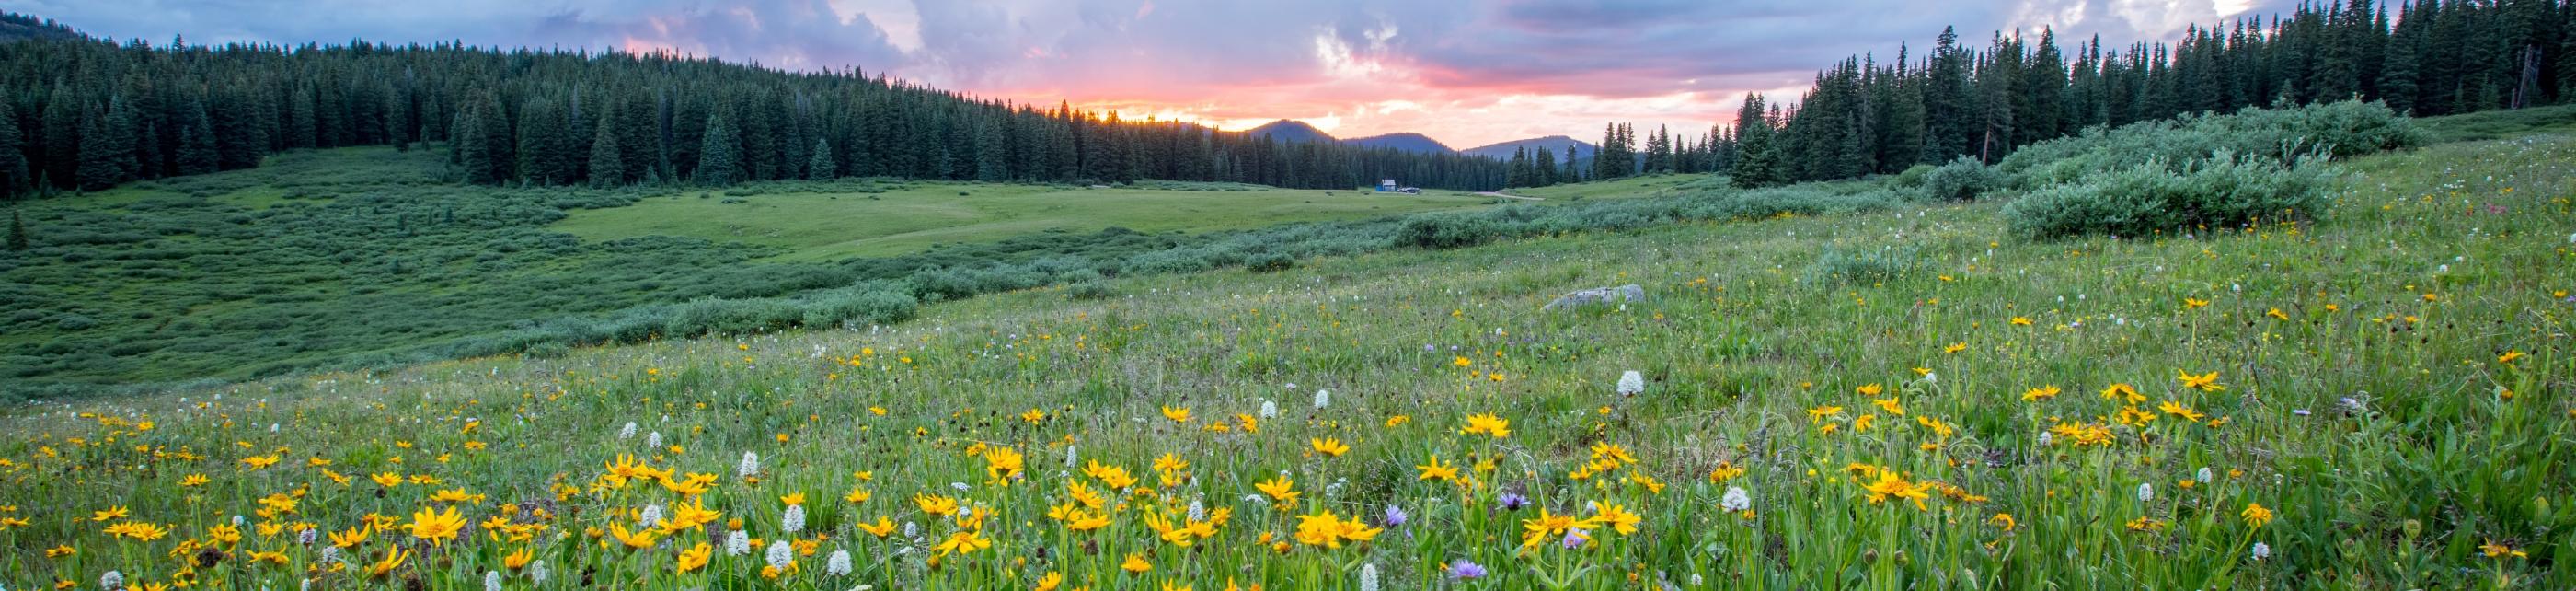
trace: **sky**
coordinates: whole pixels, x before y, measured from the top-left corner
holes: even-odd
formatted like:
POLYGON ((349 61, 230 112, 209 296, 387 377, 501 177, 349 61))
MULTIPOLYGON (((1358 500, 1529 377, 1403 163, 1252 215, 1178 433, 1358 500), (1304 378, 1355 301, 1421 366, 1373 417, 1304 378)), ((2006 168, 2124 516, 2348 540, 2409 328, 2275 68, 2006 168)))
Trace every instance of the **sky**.
POLYGON ((1904 42, 1919 52, 1947 25, 1957 25, 1963 42, 1981 47, 1995 31, 2054 29, 2064 46, 2099 34, 2108 45, 2177 38, 2185 27, 2242 15, 2285 12, 2291 0, 752 0, 0 0, 0 9, 57 19, 93 35, 165 43, 179 35, 194 45, 233 42, 461 42, 483 46, 669 51, 796 70, 857 68, 980 97, 1118 112, 1124 118, 1176 119, 1238 130, 1283 118, 1303 121, 1341 138, 1418 131, 1458 149, 1549 134, 1594 141, 1611 120, 1698 133, 1727 122, 1748 92, 1793 100, 1822 68, 1847 56, 1869 52, 1888 60, 1904 42))

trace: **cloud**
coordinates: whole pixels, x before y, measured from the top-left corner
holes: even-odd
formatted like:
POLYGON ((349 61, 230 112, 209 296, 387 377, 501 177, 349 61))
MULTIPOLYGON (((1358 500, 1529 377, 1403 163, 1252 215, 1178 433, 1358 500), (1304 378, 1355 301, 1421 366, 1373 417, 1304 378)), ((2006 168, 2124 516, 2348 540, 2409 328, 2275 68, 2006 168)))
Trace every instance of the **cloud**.
POLYGON ((354 38, 398 42, 458 40, 478 45, 674 51, 801 70, 855 67, 981 96, 1044 104, 1062 100, 1138 118, 1182 119, 1239 129, 1277 118, 1301 118, 1344 137, 1417 130, 1460 148, 1533 135, 1565 134, 1591 140, 1606 120, 1699 131, 1726 119, 1747 91, 1794 98, 1820 69, 1848 55, 1868 53, 1889 61, 1903 42, 1917 59, 1944 25, 1956 25, 1963 44, 1981 48, 1994 31, 2054 29, 2066 47, 2098 34, 2113 48, 2139 40, 2171 40, 2188 25, 2213 23, 2239 13, 2285 11, 2289 0, 1999 0, 1929 4, 1908 0, 1440 0, 1401 3, 1378 0, 756 0, 730 3, 695 0, 444 0, 428 3, 387 0, 319 0, 302 4, 249 0, 1 0, 15 10, 61 19, 97 34, 162 40, 184 31, 192 41, 332 41, 354 38))

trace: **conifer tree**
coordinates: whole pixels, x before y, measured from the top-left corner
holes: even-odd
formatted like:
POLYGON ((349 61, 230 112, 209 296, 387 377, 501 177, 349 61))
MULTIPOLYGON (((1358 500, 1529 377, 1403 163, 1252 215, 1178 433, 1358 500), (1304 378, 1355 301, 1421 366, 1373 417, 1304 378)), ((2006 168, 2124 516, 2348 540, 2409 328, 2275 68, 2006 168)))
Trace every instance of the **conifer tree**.
POLYGON ((24 224, 21 212, 14 206, 11 210, 11 222, 7 242, 7 249, 14 251, 25 251, 31 248, 30 239, 24 224))
POLYGON ((807 165, 807 179, 812 180, 828 180, 836 177, 838 163, 834 158, 830 145, 825 139, 817 137, 809 151, 809 161, 807 165))
POLYGON ((718 114, 710 114, 705 125, 695 173, 697 182, 706 185, 728 185, 738 178, 738 144, 734 137, 734 132, 728 121, 718 114))
POLYGON ((624 183, 627 168, 623 159, 615 108, 601 108, 601 120, 595 127, 588 162, 588 179, 593 186, 612 186, 624 183))
POLYGON ((0 197, 14 198, 23 195, 32 188, 29 165, 21 148, 23 141, 12 101, 0 100, 0 197))

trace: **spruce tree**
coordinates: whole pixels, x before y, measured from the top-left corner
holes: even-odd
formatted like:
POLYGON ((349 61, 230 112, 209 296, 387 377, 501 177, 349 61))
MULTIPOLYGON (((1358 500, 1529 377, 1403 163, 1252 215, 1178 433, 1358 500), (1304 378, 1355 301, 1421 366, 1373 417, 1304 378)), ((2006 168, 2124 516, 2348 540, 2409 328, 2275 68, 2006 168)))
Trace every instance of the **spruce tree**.
POLYGON ((830 180, 836 178, 838 161, 834 159, 833 153, 827 140, 817 137, 809 151, 809 161, 806 168, 808 180, 830 180))
POLYGON ((80 99, 68 84, 57 83, 43 107, 38 139, 39 155, 43 164, 36 169, 49 179, 54 188, 76 187, 81 160, 84 127, 90 117, 85 113, 89 105, 80 99))
POLYGON ((22 215, 18 209, 13 207, 11 211, 12 216, 7 242, 7 249, 14 251, 24 251, 30 249, 30 240, 23 222, 22 215))
POLYGON ((625 180, 626 167, 622 158, 617 121, 613 108, 603 108, 599 124, 595 126, 588 163, 590 185, 604 187, 622 184, 625 180))
POLYGON ((131 145, 134 136, 129 126, 119 122, 125 118, 125 110, 118 106, 112 106, 103 113, 92 117, 82 125, 84 140, 81 145, 78 173, 78 186, 87 192, 111 188, 127 180, 130 168, 134 165, 134 152, 131 145))
POLYGON ((1558 184, 1557 176, 1558 172, 1553 155, 1553 151, 1542 147, 1534 151, 1535 153, 1533 167, 1533 186, 1549 186, 1558 184))
POLYGON ((30 168, 21 147, 23 141, 14 110, 9 100, 0 100, 0 197, 16 198, 31 188, 30 168))
POLYGON ((697 183, 716 186, 729 185, 738 178, 739 160, 739 147, 730 123, 719 114, 709 114, 702 137, 697 166, 694 170, 697 183))

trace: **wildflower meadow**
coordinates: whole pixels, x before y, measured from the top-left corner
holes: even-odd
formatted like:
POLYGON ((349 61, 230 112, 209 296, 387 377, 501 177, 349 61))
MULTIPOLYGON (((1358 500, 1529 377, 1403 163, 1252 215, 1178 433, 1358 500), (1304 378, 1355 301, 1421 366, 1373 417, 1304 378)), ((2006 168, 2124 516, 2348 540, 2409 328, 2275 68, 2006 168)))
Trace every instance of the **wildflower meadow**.
POLYGON ((2568 333, 2576 326, 2576 139, 2529 135, 2364 156, 2326 164, 2334 188, 2321 216, 2135 237, 2024 238, 1993 203, 1922 202, 1858 213, 1670 224, 1525 237, 1451 250, 1400 249, 1304 261, 1295 268, 1112 279, 1080 299, 1055 286, 930 305, 901 325, 709 337, 282 378, 151 395, 38 402, 0 410, 0 585, 8 589, 1559 589, 2568 589, 2576 582, 2576 375, 2568 333), (1542 312, 1566 290, 1641 284, 1646 300, 1542 312))

